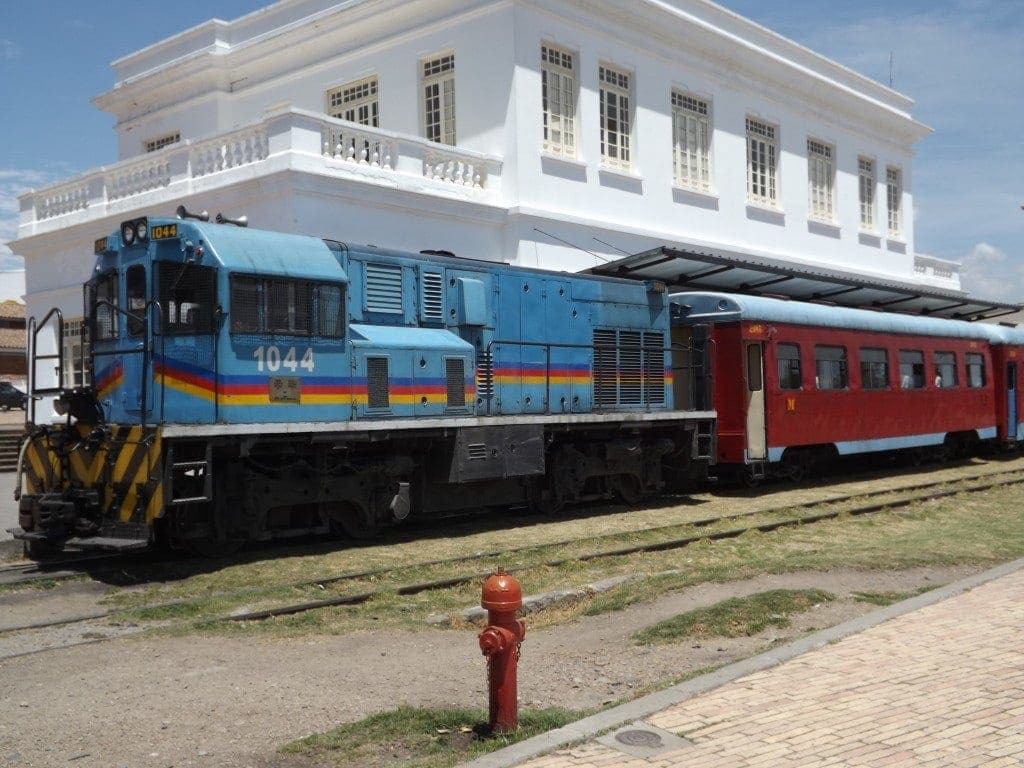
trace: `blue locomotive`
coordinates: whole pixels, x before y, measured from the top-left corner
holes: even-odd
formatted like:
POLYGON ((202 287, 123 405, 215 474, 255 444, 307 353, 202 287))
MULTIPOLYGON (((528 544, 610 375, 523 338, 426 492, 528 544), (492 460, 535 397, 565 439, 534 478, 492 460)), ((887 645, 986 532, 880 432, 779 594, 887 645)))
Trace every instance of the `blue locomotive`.
MULTIPOLYGON (((67 418, 62 426, 31 425, 22 464, 19 537, 37 551, 64 546, 124 550, 147 547, 158 538, 204 553, 226 552, 249 540, 334 528, 361 539, 398 520, 453 509, 526 504, 553 514, 575 502, 613 497, 634 501, 671 483, 704 477, 715 452, 705 333, 699 328, 671 329, 665 285, 520 268, 433 251, 409 253, 216 223, 179 209, 179 219, 135 219, 95 243, 96 265, 85 290, 93 385, 83 389, 31 387, 36 398, 51 393, 67 418)), ((36 337, 51 320, 30 326, 30 356, 36 356, 36 337)))

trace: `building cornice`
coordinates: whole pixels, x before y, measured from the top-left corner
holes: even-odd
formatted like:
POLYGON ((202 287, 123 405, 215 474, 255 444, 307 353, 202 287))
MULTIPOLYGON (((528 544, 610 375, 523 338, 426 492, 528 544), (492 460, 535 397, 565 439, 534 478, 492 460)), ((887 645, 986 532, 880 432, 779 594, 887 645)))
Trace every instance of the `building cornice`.
POLYGON ((656 42, 663 56, 675 59, 691 57, 714 64, 719 71, 758 88, 767 80, 779 89, 830 114, 838 109, 853 116, 853 109, 870 109, 884 129, 911 143, 925 137, 931 129, 910 117, 912 99, 708 0, 588 0, 584 3, 567 0, 474 0, 468 3, 449 0, 282 0, 270 6, 230 22, 212 20, 118 60, 113 64, 119 80, 114 89, 92 100, 99 109, 115 114, 123 124, 213 90, 224 93, 283 76, 324 61, 321 51, 328 47, 340 56, 402 35, 515 3, 583 23, 645 48, 656 42))

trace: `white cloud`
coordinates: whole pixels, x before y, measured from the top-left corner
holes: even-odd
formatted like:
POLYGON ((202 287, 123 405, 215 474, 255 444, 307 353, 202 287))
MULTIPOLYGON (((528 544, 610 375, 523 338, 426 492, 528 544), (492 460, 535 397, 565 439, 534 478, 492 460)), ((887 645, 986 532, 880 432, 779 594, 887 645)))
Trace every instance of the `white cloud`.
POLYGON ((962 261, 961 278, 963 287, 969 294, 984 298, 1014 302, 1024 302, 1024 266, 1019 259, 1012 259, 1003 251, 983 241, 972 247, 962 261))
POLYGON ((54 175, 45 171, 18 169, 0 169, 0 269, 12 266, 7 258, 10 254, 10 250, 2 245, 17 236, 18 220, 20 208, 18 196, 32 189, 46 184, 54 180, 54 175))

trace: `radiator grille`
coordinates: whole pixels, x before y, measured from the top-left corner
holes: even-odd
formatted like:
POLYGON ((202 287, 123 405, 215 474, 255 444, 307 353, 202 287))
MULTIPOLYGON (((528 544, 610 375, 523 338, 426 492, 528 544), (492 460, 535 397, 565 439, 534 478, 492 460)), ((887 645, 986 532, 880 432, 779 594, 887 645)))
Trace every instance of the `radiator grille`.
POLYGON ((367 311, 390 314, 403 314, 402 293, 402 270, 400 266, 373 264, 365 264, 365 299, 367 311))
POLYGON ((485 444, 479 443, 467 445, 467 456, 468 460, 485 460, 487 456, 487 449, 485 444))
POLYGON ((443 278, 440 273, 430 272, 423 272, 421 286, 421 314, 423 322, 443 322, 444 316, 443 278))
POLYGON ((644 358, 644 403, 660 405, 665 403, 665 376, 664 371, 665 343, 664 334, 660 332, 645 332, 643 336, 644 358))
POLYGON ((465 370, 465 363, 464 359, 448 358, 446 363, 447 405, 451 407, 464 407, 466 403, 465 370))
POLYGON ((594 399, 597 407, 617 405, 617 343, 616 332, 612 330, 602 330, 594 329, 593 334, 594 356, 594 399))
POLYGON ((622 406, 663 405, 665 401, 664 360, 664 332, 619 331, 595 329, 593 333, 594 355, 594 400, 596 408, 622 406))
POLYGON ((389 391, 389 362, 387 358, 381 357, 367 357, 367 382, 368 408, 390 408, 389 391))
POLYGON ((619 336, 619 402, 623 405, 640 405, 642 401, 642 368, 641 333, 622 331, 619 336))

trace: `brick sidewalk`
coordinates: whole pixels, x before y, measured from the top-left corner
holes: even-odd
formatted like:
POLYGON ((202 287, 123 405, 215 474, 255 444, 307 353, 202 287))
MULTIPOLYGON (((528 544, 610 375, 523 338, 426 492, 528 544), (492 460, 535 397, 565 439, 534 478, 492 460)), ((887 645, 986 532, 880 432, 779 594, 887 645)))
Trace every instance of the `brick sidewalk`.
POLYGON ((768 670, 752 674, 645 718, 647 723, 689 739, 693 743, 645 760, 593 741, 524 763, 523 768, 624 768, 686 766, 776 768, 795 766, 951 766, 966 767, 1024 766, 1024 571, 1018 571, 955 597, 902 616, 768 670))

